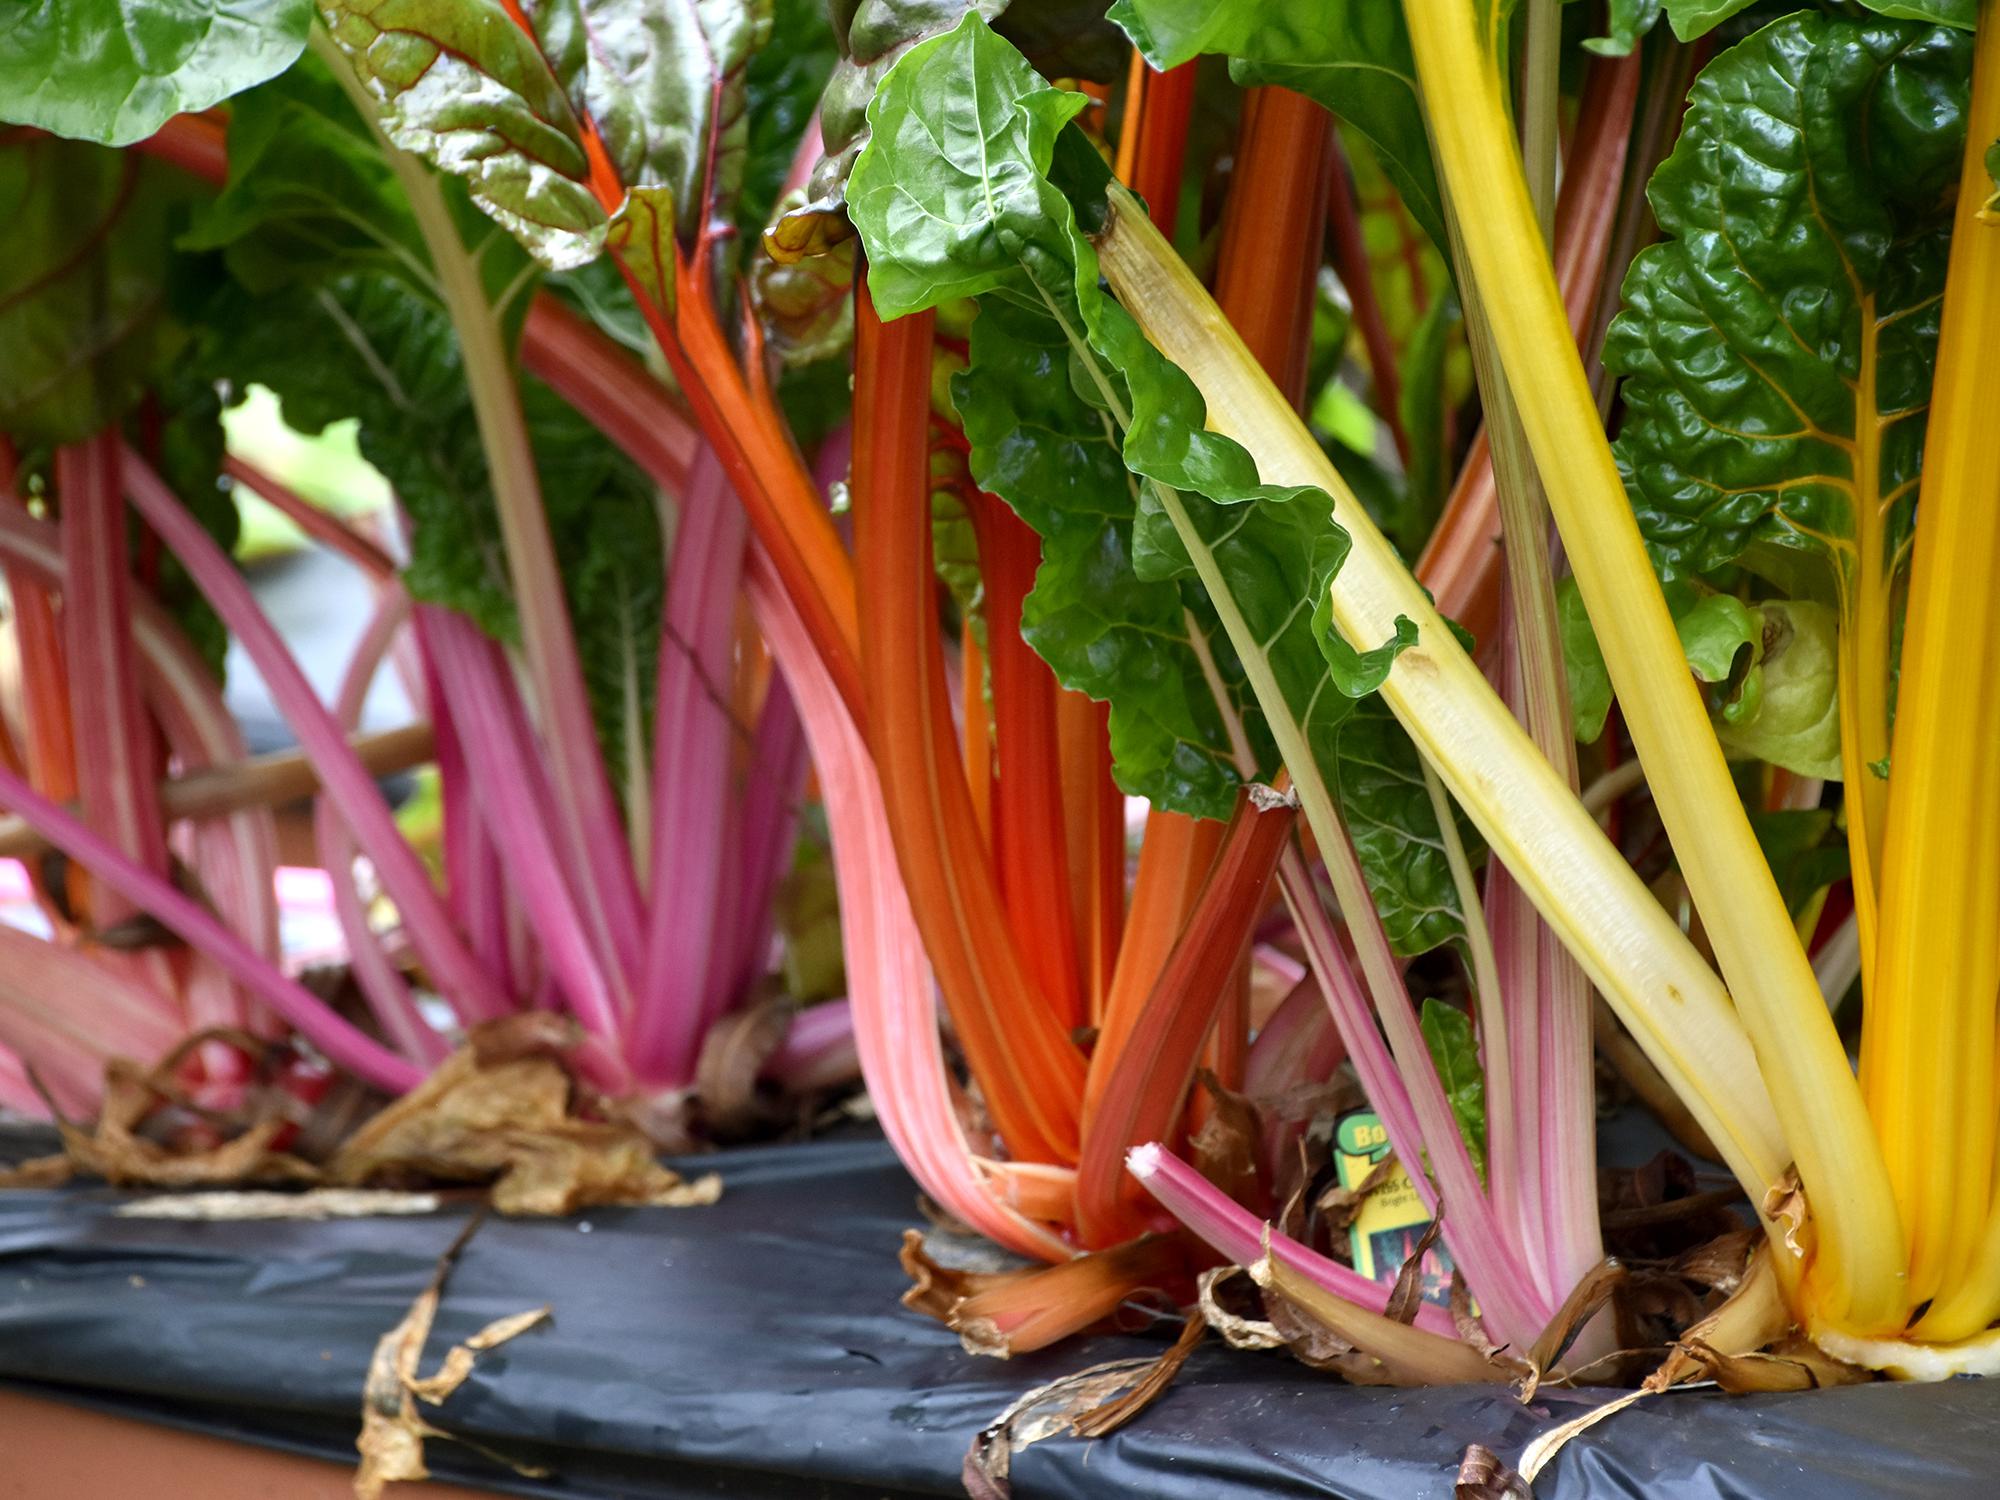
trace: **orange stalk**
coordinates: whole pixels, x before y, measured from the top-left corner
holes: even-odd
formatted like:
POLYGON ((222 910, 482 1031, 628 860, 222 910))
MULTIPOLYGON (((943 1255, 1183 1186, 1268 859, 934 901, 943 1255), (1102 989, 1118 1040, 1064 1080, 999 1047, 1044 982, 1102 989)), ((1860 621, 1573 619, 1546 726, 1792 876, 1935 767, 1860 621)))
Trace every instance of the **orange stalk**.
POLYGON ((1134 50, 1127 91, 1124 121, 1114 166, 1119 179, 1147 203, 1150 219, 1167 236, 1172 237, 1178 218, 1186 143, 1194 98, 1196 75, 1193 61, 1161 73, 1150 68, 1134 50))
POLYGON ((1242 338, 1294 406, 1302 405, 1311 343, 1313 302, 1330 199, 1332 120, 1324 108, 1298 94, 1276 86, 1255 89, 1247 102, 1238 141, 1236 173, 1227 204, 1214 295, 1242 338))
POLYGON ((1124 796, 1112 778, 1107 707, 1073 691, 1059 690, 1056 705, 1062 796, 1073 921, 1090 1025, 1101 1024, 1124 930, 1126 870, 1124 796))
MULTIPOLYGON (((1558 199, 1555 228, 1555 269, 1571 331, 1580 344, 1589 335, 1606 267, 1640 82, 1640 58, 1636 52, 1628 58, 1602 60, 1593 66, 1585 90, 1558 199)), ((1503 561, 1499 507, 1487 434, 1480 428, 1435 529, 1415 568, 1417 575, 1433 593, 1440 613, 1464 626, 1478 641, 1488 640, 1498 625, 1503 561)))
POLYGON ((960 661, 960 688, 962 735, 967 781, 977 822, 987 845, 991 845, 994 785, 993 762, 993 732, 985 685, 987 672, 985 655, 969 625, 961 630, 960 661))
POLYGON ((1068 1030, 1032 981, 1015 945, 967 788, 953 727, 933 597, 928 444, 933 323, 928 313, 883 324, 857 274, 853 474, 863 660, 867 667, 869 735, 900 867, 956 1031, 996 1128, 1013 1159, 1065 1163, 1076 1158, 1084 1064, 1068 1030))
POLYGON ((997 773, 993 789, 992 848, 1003 900, 1020 951, 1039 991, 1058 1019, 1071 1031, 1085 1023, 1087 1012, 1066 867, 1067 838, 1056 714, 1057 683, 1051 670, 1020 637, 1022 603, 1033 586, 1040 555, 1039 537, 994 496, 968 494, 985 585, 997 773))
POLYGON ((1078 1230, 1087 1245, 1110 1245, 1145 1230, 1152 1218, 1150 1197, 1125 1173, 1125 1155, 1134 1146, 1168 1138, 1183 1107, 1204 1044, 1233 995, 1241 996, 1241 969, 1268 887, 1297 815, 1297 803, 1264 787, 1244 789, 1210 873, 1160 976, 1143 1003, 1095 1102, 1079 1162, 1076 1197, 1078 1230))

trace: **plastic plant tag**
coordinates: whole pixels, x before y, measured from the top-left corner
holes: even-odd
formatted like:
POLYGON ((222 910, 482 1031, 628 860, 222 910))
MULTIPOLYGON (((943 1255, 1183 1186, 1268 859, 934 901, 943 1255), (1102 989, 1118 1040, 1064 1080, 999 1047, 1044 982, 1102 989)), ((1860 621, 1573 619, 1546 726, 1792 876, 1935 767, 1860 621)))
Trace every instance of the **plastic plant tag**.
MULTIPOLYGON (((1403 1165, 1398 1161, 1365 1193, 1349 1227, 1352 1264, 1358 1273, 1382 1284, 1392 1284, 1432 1221, 1403 1165)), ((1376 1112, 1363 1109, 1342 1117, 1335 1132, 1334 1159, 1339 1185, 1352 1192, 1359 1189, 1390 1155, 1387 1132, 1376 1112)), ((1434 1244, 1425 1258, 1421 1286, 1423 1300, 1448 1307, 1453 1263, 1441 1244, 1434 1244)))

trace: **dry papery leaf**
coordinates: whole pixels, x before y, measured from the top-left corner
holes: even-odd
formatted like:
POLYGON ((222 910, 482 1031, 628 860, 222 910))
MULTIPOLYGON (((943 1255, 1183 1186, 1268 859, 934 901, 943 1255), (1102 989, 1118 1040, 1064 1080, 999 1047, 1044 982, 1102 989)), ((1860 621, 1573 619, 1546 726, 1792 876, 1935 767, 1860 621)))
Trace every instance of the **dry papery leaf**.
POLYGON ((418 1413, 417 1400, 439 1405, 469 1377, 478 1353, 505 1342, 550 1319, 547 1306, 494 1321, 465 1342, 449 1350, 437 1374, 421 1379, 416 1372, 450 1271, 484 1219, 476 1214, 440 1258, 435 1273, 403 1319, 379 1339, 364 1382, 361 1431, 356 1444, 362 1458, 353 1484, 357 1500, 379 1500, 389 1483, 426 1480, 425 1445, 430 1437, 462 1442, 526 1477, 546 1477, 548 1470, 520 1463, 428 1424, 418 1413))
POLYGON ((253 1057, 262 1057, 267 1047, 259 1038, 221 1027, 190 1035, 150 1069, 118 1057, 106 1063, 102 1106, 95 1126, 88 1130, 65 1118, 42 1091, 64 1149, 60 1155, 31 1160, 0 1174, 0 1188, 44 1188, 58 1186, 77 1177, 99 1178, 115 1187, 217 1187, 247 1184, 301 1184, 318 1180, 318 1168, 298 1157, 273 1149, 273 1143, 293 1122, 276 1116, 248 1122, 203 1109, 188 1098, 174 1077, 192 1050, 219 1041, 238 1047, 253 1057), (241 1131, 215 1146, 175 1149, 140 1133, 152 1116, 167 1109, 216 1129, 241 1131))
POLYGON ((1205 1270, 1198 1278, 1198 1307, 1208 1326, 1216 1330, 1232 1348, 1247 1350, 1265 1350, 1285 1347, 1285 1338, 1273 1323, 1238 1314, 1222 1304, 1222 1288, 1235 1277, 1248 1275, 1240 1267, 1229 1265, 1205 1270))
POLYGON ((1186 1318, 1176 1342, 1157 1358, 1120 1360, 1092 1366, 1027 1392, 973 1438, 962 1469, 962 1481, 971 1500, 1007 1500, 1011 1495, 1011 1458, 1038 1441, 1070 1434, 1090 1439, 1106 1436, 1144 1411, 1165 1391, 1199 1342, 1206 1326, 1199 1315, 1186 1318))
POLYGON ((658 1163, 646 1135, 630 1123, 580 1119, 576 1084, 561 1060, 579 1037, 572 1024, 547 1015, 521 1015, 475 1028, 467 1045, 448 1057, 422 1085, 375 1116, 345 1143, 326 1169, 330 1180, 348 1185, 445 1181, 489 1184, 494 1209, 512 1215, 563 1215, 585 1207, 609 1205, 684 1207, 713 1203, 720 1194, 720 1179, 710 1173, 690 1183, 658 1163))
POLYGON ((902 1299, 905 1306, 933 1317, 959 1335, 962 1346, 970 1353, 1004 1358, 1042 1348, 1104 1319, 1137 1294, 1185 1278, 1184 1249, 1175 1238, 1150 1236, 1053 1265, 1001 1270, 966 1269, 942 1264, 928 1252, 923 1233, 906 1229, 899 1259, 913 1283, 902 1299))
POLYGON ((1262 1135, 1257 1108, 1247 1096, 1227 1088, 1211 1069, 1201 1068, 1197 1075, 1213 1106, 1191 1141, 1195 1167, 1201 1174, 1234 1201, 1255 1204, 1260 1198, 1258 1160, 1262 1135))
POLYGON ((759 1074, 785 1038, 799 1007, 781 992, 747 1004, 716 1022, 706 1034, 697 1065, 695 1088, 703 1124, 711 1138, 733 1139, 770 1125, 782 1118, 758 1086, 759 1074))
POLYGON ((1454 1500, 1528 1500, 1532 1493, 1525 1481, 1491 1450, 1479 1444, 1470 1444, 1465 1452, 1454 1485, 1454 1500))

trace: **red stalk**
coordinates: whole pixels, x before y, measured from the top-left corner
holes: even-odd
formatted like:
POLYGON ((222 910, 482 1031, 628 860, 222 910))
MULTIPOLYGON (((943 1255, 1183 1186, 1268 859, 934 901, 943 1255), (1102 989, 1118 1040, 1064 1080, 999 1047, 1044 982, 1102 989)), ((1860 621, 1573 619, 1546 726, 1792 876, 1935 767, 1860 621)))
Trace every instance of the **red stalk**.
POLYGON ((1060 774, 1072 911, 1090 1024, 1100 1025, 1113 980, 1125 926, 1126 842, 1124 796, 1112 777, 1107 704, 1095 703, 1081 693, 1059 689, 1056 704, 1060 774))
POLYGON ((1297 804, 1262 787, 1240 792, 1238 807, 1186 924, 1094 1103, 1078 1166, 1076 1209, 1078 1230, 1087 1245, 1111 1245, 1149 1227, 1143 1196, 1127 1179, 1124 1162, 1129 1148, 1169 1136, 1186 1098, 1203 1044, 1234 991, 1272 875, 1296 819, 1297 804))
POLYGON ((1295 407, 1303 406, 1317 276, 1330 201, 1332 120, 1324 108, 1296 93, 1277 87, 1261 87, 1246 100, 1218 262, 1215 298, 1247 345, 1295 407))
POLYGON ((1069 879, 1059 859, 1068 852, 1054 674, 1021 637, 1022 603, 1033 585, 1040 558, 1039 537, 1009 509, 990 495, 969 495, 984 583, 998 773, 993 786, 991 842, 1003 903, 1031 979, 1065 1028, 1072 1030, 1086 1023, 1088 1008, 1078 954, 1069 879))
POLYGON ((1187 139, 1195 93, 1196 64, 1188 62, 1162 73, 1149 67, 1135 49, 1127 88, 1124 129, 1118 146, 1116 172, 1120 179, 1147 204, 1149 217, 1162 233, 1172 238, 1177 225, 1187 139))
POLYGON ((953 728, 933 599, 927 433, 930 409, 932 319, 927 313, 884 324, 876 317, 862 275, 856 274, 855 427, 852 479, 862 615, 862 647, 870 693, 870 736, 901 869, 955 1027, 996 1128, 1014 1160, 1074 1162, 1084 1066, 1066 1026, 1033 984, 1013 943, 968 793, 953 728))

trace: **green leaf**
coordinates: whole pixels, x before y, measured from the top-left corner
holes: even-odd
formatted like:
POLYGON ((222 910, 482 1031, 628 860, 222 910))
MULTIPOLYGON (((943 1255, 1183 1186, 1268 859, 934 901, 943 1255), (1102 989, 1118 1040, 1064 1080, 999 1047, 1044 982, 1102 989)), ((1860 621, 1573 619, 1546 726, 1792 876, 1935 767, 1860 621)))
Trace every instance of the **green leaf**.
POLYGON ((433 281, 424 244, 376 138, 345 93, 316 58, 307 58, 280 78, 243 95, 232 108, 227 178, 224 189, 195 213, 180 248, 222 251, 231 274, 259 294, 296 282, 372 270, 387 271, 426 287, 433 281))
POLYGON ((1742 695, 1750 710, 1718 723, 1718 735, 1726 753, 1764 760, 1803 775, 1835 780, 1842 778, 1838 674, 1838 625, 1836 613, 1826 606, 1804 601, 1768 601, 1759 607, 1762 624, 1754 702, 1749 691, 1742 695))
POLYGON ((1814 809, 1751 812, 1750 822, 1790 913, 1795 917, 1805 910, 1815 895, 1850 874, 1849 848, 1831 810, 1814 809))
POLYGON ((1472 1020, 1466 1012, 1441 1000, 1427 997, 1420 1009, 1420 1027, 1455 1118, 1475 1168, 1484 1182, 1486 1172, 1486 1115, 1485 1086, 1472 1020))
POLYGON ((1683 41, 1693 40, 1753 4, 1756 0, 1664 0, 1664 7, 1676 37, 1683 41))
POLYGON ((111 146, 125 146, 155 133, 173 114, 204 110, 285 70, 303 50, 312 16, 312 0, 20 0, 0 13, 0 120, 111 146))
POLYGON ((1435 525, 1452 483, 1451 455, 1447 441, 1447 428, 1451 413, 1449 360, 1462 329, 1460 310, 1456 297, 1448 292, 1434 299, 1409 342, 1403 366, 1399 414, 1410 443, 1411 461, 1407 471, 1403 504, 1398 509, 1389 535, 1405 558, 1416 558, 1435 525))
POLYGON ((1228 739, 1191 639, 1190 606, 1177 582, 1140 578, 1132 564, 1138 488, 1124 466, 1115 425, 1079 397, 1071 383, 1069 343, 1060 325, 1031 309, 995 298, 972 324, 970 367, 954 379, 954 398, 971 449, 971 469, 982 487, 1006 500, 1043 539, 1042 563, 1023 610, 1023 636, 1068 687, 1109 703, 1114 772, 1121 788, 1167 808, 1203 817, 1227 817, 1238 780, 1230 761, 1228 739))
POLYGON ((184 175, 142 156, 56 139, 26 136, 0 147, 0 223, 7 225, 7 252, 0 264, 0 428, 23 449, 79 441, 118 420, 182 347, 185 335, 169 313, 172 233, 177 212, 198 190, 184 175))
POLYGON ((1946 25, 1969 31, 1974 29, 1977 18, 1978 0, 1857 0, 1866 8, 1886 17, 1946 25))
MULTIPOLYGON (((1240 722, 1249 756, 1262 774, 1281 738, 1299 743, 1310 759, 1292 772, 1342 786, 1342 730, 1416 633, 1406 620, 1389 643, 1358 652, 1331 628, 1324 596, 1349 547, 1324 491, 1262 484, 1246 451, 1208 428, 1194 385, 1151 346, 1128 313, 1099 290, 1096 259, 1071 203, 1100 207, 1107 178, 1100 158, 1063 129, 1085 101, 1047 86, 1017 53, 974 16, 948 34, 913 47, 888 75, 869 115, 873 135, 848 184, 852 219, 868 251, 870 287, 881 313, 892 317, 956 297, 983 296, 968 368, 954 387, 979 483, 1005 498, 1044 539, 1044 561, 1024 616, 1024 633, 1069 685, 1111 702, 1113 747, 1120 783, 1177 810, 1220 816, 1237 777, 1216 693, 1240 722)), ((1387 822, 1391 838, 1367 841, 1371 878, 1399 882, 1415 851, 1387 822)), ((1456 917, 1430 909, 1404 926, 1435 942, 1456 917)))
MULTIPOLYGON (((692 242, 709 214, 718 227, 732 223, 736 193, 743 179, 750 134, 744 108, 746 74, 752 58, 771 36, 772 0, 692 0, 668 5, 647 0, 524 0, 522 8, 533 25, 549 67, 578 115, 593 122, 621 184, 670 193, 675 231, 683 242, 692 242)), ((656 196, 655 210, 667 200, 656 196)))
MULTIPOLYGON (((1682 650, 1695 677, 1706 685, 1746 683, 1749 664, 1761 656, 1763 618, 1732 594, 1701 594, 1683 606, 1669 598, 1682 650)), ((1720 712, 1731 723, 1757 712, 1756 694, 1727 695, 1720 712)))
POLYGON ((1339 116, 1349 129, 1367 138, 1413 214, 1436 245, 1445 245, 1443 203, 1433 167, 1402 7, 1383 0, 1116 0, 1109 13, 1154 67, 1165 68, 1209 52, 1230 57, 1232 78, 1241 84, 1278 84, 1309 96, 1339 116))
POLYGON ((1662 10, 1662 0, 1610 0, 1606 24, 1606 36, 1584 40, 1583 47, 1600 56, 1627 57, 1657 22, 1662 10))
POLYGON ((1557 614, 1573 721, 1574 736, 1579 743, 1594 744, 1603 731, 1614 696, 1607 666, 1574 578, 1566 578, 1558 585, 1557 614))
POLYGON ((769 258, 754 253, 762 232, 772 218, 798 146, 840 55, 824 6, 817 0, 774 0, 770 41, 751 56, 744 75, 744 113, 748 126, 747 155, 737 209, 737 226, 748 264, 753 270, 769 258))
MULTIPOLYGON (((1378 694, 1361 700, 1339 729, 1334 783, 1346 823, 1390 944, 1402 956, 1416 956, 1446 944, 1463 931, 1463 920, 1442 834, 1424 781, 1419 751, 1378 694)), ((1477 836, 1461 825, 1461 838, 1472 846, 1477 836)))
POLYGON ((329 33, 379 107, 382 127, 393 143, 464 179, 475 201, 550 269, 570 269, 594 259, 602 247, 608 217, 591 190, 582 127, 567 95, 533 39, 516 24, 500 0, 319 0, 329 33))
POLYGON ((1639 256, 1625 282, 1626 311, 1612 324, 1605 365, 1625 377, 1626 420, 1617 449, 1639 520, 1663 578, 1706 574, 1760 546, 1791 549, 1819 560, 1834 590, 1852 593, 1857 571, 1856 513, 1884 516, 1883 556, 1898 557, 1907 537, 1921 455, 1947 249, 1948 197, 1962 142, 1970 45, 1960 32, 1795 14, 1717 57, 1696 83, 1679 144, 1650 184, 1655 215, 1669 239, 1639 256), (1857 473, 1857 458, 1873 447, 1880 461, 1857 473))
POLYGON ((782 261, 818 254, 850 236, 845 204, 847 180, 869 137, 868 109, 888 71, 919 41, 946 33, 970 13, 991 22, 1048 74, 1108 81, 1120 76, 1125 60, 1115 30, 1104 21, 1102 0, 990 0, 902 0, 874 7, 844 2, 831 7, 839 56, 818 104, 824 153, 811 174, 804 202, 787 210, 767 232, 766 245, 782 261))

